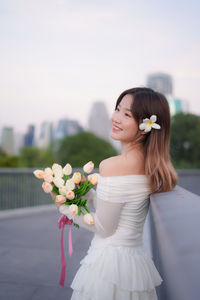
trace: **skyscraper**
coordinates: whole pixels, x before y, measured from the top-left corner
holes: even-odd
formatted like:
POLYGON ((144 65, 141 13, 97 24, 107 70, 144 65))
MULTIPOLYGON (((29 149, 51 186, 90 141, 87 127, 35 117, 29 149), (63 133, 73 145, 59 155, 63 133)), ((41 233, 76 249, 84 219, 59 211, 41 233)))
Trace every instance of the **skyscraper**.
POLYGON ((30 125, 28 126, 28 130, 27 132, 24 136, 24 146, 33 146, 34 142, 35 127, 34 125, 30 125))
POLYGON ((111 127, 111 121, 109 120, 109 116, 104 102, 100 101, 96 101, 98 102, 94 102, 91 109, 89 117, 88 126, 89 124, 89 131, 93 132, 96 135, 104 139, 109 140, 110 131, 111 127))
POLYGON ((53 138, 53 126, 51 122, 43 122, 41 125, 39 138, 37 142, 38 147, 43 148, 47 148, 50 144, 53 138))
POLYGON ((4 151, 9 155, 15 154, 14 153, 14 132, 12 127, 3 127, 2 131, 2 135, 1 146, 4 151))
POLYGON ((83 127, 79 124, 77 120, 70 120, 66 118, 67 119, 63 119, 59 120, 58 125, 55 132, 54 139, 62 139, 67 136, 73 135, 83 130, 83 127))
POLYGON ((170 96, 168 96, 167 99, 169 104, 170 110, 170 112, 171 116, 172 116, 179 112, 188 113, 189 113, 189 105, 188 101, 180 99, 170 96))
POLYGON ((188 113, 189 111, 189 105, 188 101, 178 98, 173 96, 173 81, 172 76, 162 73, 153 73, 147 76, 147 78, 146 83, 147 87, 151 88, 165 95, 168 101, 170 109, 170 112, 171 116, 172 116, 179 112, 188 113))
POLYGON ((163 73, 152 73, 147 76, 147 80, 146 83, 147 87, 152 88, 152 89, 161 93, 165 95, 172 95, 173 93, 173 81, 171 76, 167 74, 163 73))

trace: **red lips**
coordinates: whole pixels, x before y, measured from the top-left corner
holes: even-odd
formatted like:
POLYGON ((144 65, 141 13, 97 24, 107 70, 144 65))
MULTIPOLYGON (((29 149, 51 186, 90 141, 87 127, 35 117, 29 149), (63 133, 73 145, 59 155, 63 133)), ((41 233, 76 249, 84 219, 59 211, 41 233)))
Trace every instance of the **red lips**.
POLYGON ((122 130, 120 127, 114 124, 113 125, 112 130, 116 132, 122 130))

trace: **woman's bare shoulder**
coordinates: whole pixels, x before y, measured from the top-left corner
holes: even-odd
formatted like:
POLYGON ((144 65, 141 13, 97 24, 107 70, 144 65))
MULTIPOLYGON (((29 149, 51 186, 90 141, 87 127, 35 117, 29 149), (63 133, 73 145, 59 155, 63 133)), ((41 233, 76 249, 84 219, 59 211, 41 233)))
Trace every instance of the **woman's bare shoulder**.
POLYGON ((128 161, 121 155, 117 155, 119 156, 116 156, 105 159, 100 163, 99 168, 99 172, 101 176, 106 176, 104 177, 113 176, 121 176, 129 174, 134 174, 134 172, 137 172, 137 168, 136 161, 134 163, 134 160, 130 161, 128 161))
POLYGON ((120 163, 120 156, 121 155, 117 156, 110 157, 101 161, 101 163, 99 165, 99 171, 100 175, 104 176, 112 176, 112 174, 110 175, 110 173, 116 172, 115 171, 116 167, 117 166, 115 165, 120 163))

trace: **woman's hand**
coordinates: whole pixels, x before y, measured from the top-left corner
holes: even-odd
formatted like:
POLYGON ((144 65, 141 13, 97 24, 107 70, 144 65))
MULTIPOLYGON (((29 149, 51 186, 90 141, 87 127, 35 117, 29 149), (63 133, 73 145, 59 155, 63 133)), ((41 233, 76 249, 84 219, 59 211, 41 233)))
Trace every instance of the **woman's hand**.
POLYGON ((54 199, 57 195, 55 193, 51 192, 49 193, 51 194, 53 201, 54 199))
MULTIPOLYGON (((62 204, 63 203, 61 203, 54 201, 57 208, 58 210, 62 204)), ((57 195, 55 193, 51 192, 50 194, 51 194, 53 201, 55 199, 57 195)))

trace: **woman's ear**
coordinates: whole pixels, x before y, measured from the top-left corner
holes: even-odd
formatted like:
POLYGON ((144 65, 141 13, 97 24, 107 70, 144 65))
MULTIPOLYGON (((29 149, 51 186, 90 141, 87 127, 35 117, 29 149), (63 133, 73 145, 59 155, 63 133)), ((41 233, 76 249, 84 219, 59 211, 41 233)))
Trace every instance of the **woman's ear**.
POLYGON ((149 132, 145 132, 143 129, 141 132, 142 136, 143 135, 147 134, 149 132))

